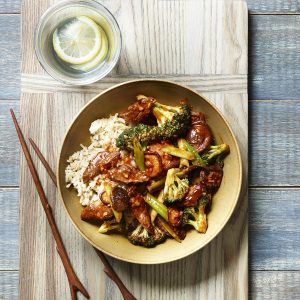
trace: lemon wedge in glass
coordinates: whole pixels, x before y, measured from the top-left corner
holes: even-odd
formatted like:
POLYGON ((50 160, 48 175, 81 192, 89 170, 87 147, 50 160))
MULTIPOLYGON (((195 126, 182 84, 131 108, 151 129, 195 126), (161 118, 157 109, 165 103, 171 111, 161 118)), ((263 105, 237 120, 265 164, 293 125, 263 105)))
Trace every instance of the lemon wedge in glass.
POLYGON ((67 63, 76 65, 80 65, 84 64, 93 60, 100 51, 101 47, 102 39, 102 35, 99 25, 89 18, 84 16, 80 16, 72 19, 60 27, 56 29, 53 35, 53 46, 56 53, 60 59, 67 63))
POLYGON ((108 50, 108 39, 105 33, 102 29, 100 26, 99 29, 101 33, 101 47, 99 53, 90 61, 84 64, 71 65, 69 66, 77 70, 84 71, 88 71, 94 68, 102 62, 105 58, 107 54, 108 50))

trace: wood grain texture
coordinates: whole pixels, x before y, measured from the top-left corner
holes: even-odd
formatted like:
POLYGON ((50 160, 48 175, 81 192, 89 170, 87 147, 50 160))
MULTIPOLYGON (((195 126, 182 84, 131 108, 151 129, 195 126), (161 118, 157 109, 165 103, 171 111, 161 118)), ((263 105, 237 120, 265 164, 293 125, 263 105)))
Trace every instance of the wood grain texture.
MULTIPOLYGON (((292 300, 300 298, 300 276, 299 272, 291 271, 252 271, 251 274, 251 281, 250 298, 254 300, 286 300, 290 299, 292 300)), ((18 294, 18 272, 0 272, 0 288, 1 300, 15 300, 19 299, 18 294)), ((145 281, 145 287, 151 284, 145 281)), ((165 280, 162 277, 161 280, 165 280)), ((168 276, 171 274, 167 274, 168 276)))
MULTIPOLYGON (((187 75, 207 76, 224 75, 247 75, 247 12, 243 3, 239 1, 103 1, 115 15, 123 33, 124 48, 119 66, 110 77, 119 79, 129 75, 145 77, 167 75, 175 81, 187 75), (157 17, 154 24, 153 17, 157 17)), ((204 249, 189 257, 174 263, 154 266, 133 265, 113 259, 109 260, 125 284, 138 299, 234 299, 246 299, 248 286, 247 205, 246 196, 243 192, 238 208, 222 233, 204 249)), ((21 162, 20 233, 20 243, 22 251, 20 263, 20 294, 27 299, 60 299, 68 295, 67 282, 59 261, 30 177, 22 156, 21 162), (32 209, 28 212, 26 200, 30 197, 32 209)), ((82 93, 66 91, 47 93, 32 93, 24 92, 21 97, 21 123, 25 136, 30 135, 37 143, 53 167, 65 131, 72 118, 92 96, 83 89, 82 93)), ((87 288, 93 299, 121 299, 119 292, 105 276, 101 270, 100 263, 93 250, 75 231, 57 199, 56 191, 39 163, 38 171, 52 207, 65 244, 77 273, 87 288)), ((245 91, 222 93, 211 88, 205 92, 227 116, 229 121, 235 129, 242 150, 245 174, 247 158, 247 95, 245 91)), ((25 0, 23 7, 23 36, 31 35, 36 21, 48 3, 25 0), (35 9, 25 9, 27 6, 35 9)), ((44 74, 36 61, 31 43, 24 43, 23 47, 22 74, 44 74)), ((244 189, 247 181, 245 176, 244 189)))
POLYGON ((1 300, 15 300, 19 299, 18 294, 18 282, 19 272, 15 271, 1 271, 0 274, 0 296, 1 300))
POLYGON ((0 64, 0 99, 18 99, 20 95, 20 28, 20 16, 14 15, 0 15, 0 51, 1 55, 0 64))
POLYGON ((268 13, 277 14, 275 13, 282 14, 288 14, 299 13, 300 11, 300 4, 299 0, 283 0, 285 1, 279 0, 247 0, 248 7, 250 14, 253 13, 262 13, 266 14, 268 13))
POLYGON ((19 213, 18 207, 19 205, 19 189, 0 189, 0 209, 1 213, 0 228, 0 233, 1 237, 0 242, 0 270, 17 270, 19 267, 19 219, 18 221, 19 213))
POLYGON ((249 70, 249 81, 250 99, 300 99, 300 41, 300 15, 296 16, 250 16, 250 23, 249 40, 251 47, 249 53, 251 60, 251 64, 249 70))
POLYGON ((15 14, 20 13, 21 0, 0 0, 0 14, 15 14))
POLYGON ((300 299, 300 272, 286 271, 279 271, 269 272, 261 271, 257 271, 252 273, 251 280, 251 287, 250 295, 252 299, 265 300, 280 300, 284 299, 287 300, 291 300, 300 299))
POLYGON ((286 186, 299 185, 300 179, 300 150, 298 146, 300 138, 299 126, 300 122, 300 101, 268 101, 264 102, 251 102, 250 107, 250 141, 249 145, 250 155, 250 186, 286 186), (266 156, 267 154, 271 154, 271 159, 266 156))
POLYGON ((19 114, 19 101, 13 100, 0 100, 0 186, 17 186, 19 182, 19 147, 18 143, 16 139, 17 137, 15 133, 12 121, 10 116, 9 109, 13 108, 17 115, 19 114))
POLYGON ((275 188, 273 189, 251 189, 249 197, 249 215, 250 231, 249 229, 251 243, 250 244, 250 261, 251 269, 256 270, 295 270, 300 271, 300 230, 298 225, 300 212, 300 189, 281 189, 275 188))

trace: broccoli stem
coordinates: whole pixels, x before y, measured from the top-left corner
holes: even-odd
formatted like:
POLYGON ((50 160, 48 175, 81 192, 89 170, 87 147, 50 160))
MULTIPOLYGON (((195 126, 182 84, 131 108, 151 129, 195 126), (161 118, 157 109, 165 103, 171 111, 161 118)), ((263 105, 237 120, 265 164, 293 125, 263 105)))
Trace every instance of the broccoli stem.
MULTIPOLYGON (((109 184, 105 184, 105 190, 107 194, 107 197, 109 201, 111 206, 112 206, 111 193, 111 186, 109 184)), ((119 212, 112 208, 113 213, 115 217, 117 223, 121 223, 120 222, 122 218, 122 212, 119 212)))
POLYGON ((155 191, 157 191, 161 189, 164 185, 166 178, 167 177, 164 177, 156 181, 154 181, 148 186, 147 187, 148 191, 151 193, 155 191))
POLYGON ((174 146, 167 146, 163 148, 162 147, 162 152, 163 151, 171 155, 182 158, 189 160, 193 160, 195 159, 195 155, 189 151, 183 150, 174 146))
POLYGON ((193 154, 195 158, 193 162, 194 165, 199 165, 197 166, 203 167, 207 166, 207 163, 205 161, 194 148, 193 146, 188 143, 185 139, 179 139, 181 140, 180 142, 186 151, 187 151, 193 154))
POLYGON ((146 170, 145 169, 144 156, 144 151, 143 151, 141 143, 136 139, 134 139, 133 142, 134 154, 135 162, 138 168, 142 171, 146 170))
POLYGON ((177 235, 165 220, 159 216, 158 215, 159 220, 164 228, 176 241, 180 243, 182 242, 178 235, 177 235))
POLYGON ((214 145, 210 146, 210 151, 209 149, 207 157, 209 161, 210 160, 215 157, 221 154, 224 154, 229 152, 230 150, 229 146, 226 144, 222 144, 218 145, 214 145))
MULTIPOLYGON (((180 158, 180 163, 179 167, 181 168, 185 166, 185 167, 189 167, 189 162, 188 160, 184 158, 180 158)), ((178 145, 179 149, 183 150, 187 150, 184 145, 183 139, 178 139, 178 145)))
POLYGON ((112 224, 112 222, 110 221, 106 222, 105 222, 99 227, 98 232, 101 233, 107 233, 109 231, 115 230, 119 230, 120 228, 120 224, 112 224))
POLYGON ((156 198, 150 194, 148 193, 145 198, 145 202, 151 207, 163 218, 167 221, 168 221, 168 214, 167 207, 163 204, 158 202, 156 198))
MULTIPOLYGON (((151 207, 150 215, 151 221, 153 224, 156 218, 158 213, 157 212, 157 211, 152 208, 151 207)), ((161 190, 157 198, 157 200, 159 203, 163 203, 163 197, 164 195, 163 190, 161 190)))

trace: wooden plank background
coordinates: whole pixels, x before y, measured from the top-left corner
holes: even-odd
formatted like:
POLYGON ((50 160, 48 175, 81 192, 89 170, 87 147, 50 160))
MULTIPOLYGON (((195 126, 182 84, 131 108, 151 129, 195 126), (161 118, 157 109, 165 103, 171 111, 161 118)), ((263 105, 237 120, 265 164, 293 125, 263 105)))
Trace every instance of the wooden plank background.
MULTIPOLYGON (((248 0, 249 15, 249 73, 250 99, 249 104, 250 120, 249 129, 251 145, 249 155, 251 169, 250 178, 249 216, 250 240, 250 293, 253 299, 300 299, 299 258, 297 251, 300 247, 298 226, 298 221, 296 217, 289 218, 287 213, 292 211, 295 200, 300 198, 299 152, 296 146, 300 143, 298 127, 300 118, 300 96, 294 87, 300 86, 300 82, 295 64, 299 63, 299 52, 294 52, 299 45, 300 1, 294 0, 248 0), (277 234, 278 215, 281 210, 286 230, 277 234), (276 245, 281 245, 282 237, 288 233, 290 238, 285 240, 289 247, 280 247, 280 252, 276 251, 276 245), (269 204, 267 213, 257 208, 264 203, 269 204), (271 159, 265 159, 266 153, 272 153, 275 146, 277 149, 271 159), (265 80, 259 85, 253 83, 253 78, 265 80), (273 72, 269 67, 272 63, 279 71, 273 72), (274 91, 280 91, 282 97, 278 98, 274 91), (280 80, 272 85, 272 77, 280 80), (280 72, 285 72, 286 78, 281 77, 280 72), (267 246, 272 245, 273 251, 269 251, 267 246), (264 117, 272 121, 264 123, 264 117), (292 258, 295 257, 295 265, 292 258), (278 197, 278 192, 282 197, 278 197), (288 130, 284 131, 285 126, 288 130)), ((0 0, 0 7, 0 41, 0 78, 1 82, 0 99, 0 189, 1 208, 7 210, 8 218, 0 219, 0 233, 7 246, 0 244, 0 299, 18 299, 18 234, 17 230, 18 224, 19 146, 8 113, 8 108, 12 107, 18 111, 19 92, 20 36, 20 0, 0 0), (13 251, 8 261, 9 255, 1 254, 13 251), (7 58, 1 54, 6 52, 7 58), (12 74, 11 78, 6 80, 12 74)))

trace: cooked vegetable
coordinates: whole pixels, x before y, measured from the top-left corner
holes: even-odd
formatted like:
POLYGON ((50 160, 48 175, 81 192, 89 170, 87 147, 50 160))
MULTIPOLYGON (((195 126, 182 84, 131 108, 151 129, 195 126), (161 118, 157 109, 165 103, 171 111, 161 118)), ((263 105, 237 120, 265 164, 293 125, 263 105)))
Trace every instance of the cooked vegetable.
POLYGON ((199 154, 192 145, 191 145, 184 139, 179 139, 178 143, 180 143, 181 147, 188 151, 192 154, 193 154, 195 159, 193 160, 192 164, 195 165, 202 167, 205 167, 207 165, 207 161, 200 156, 199 154))
POLYGON ((119 224, 121 223, 117 223, 114 221, 106 221, 102 223, 98 230, 99 233, 106 233, 110 231, 121 231, 122 229, 121 225, 119 224))
POLYGON ((195 158, 195 157, 191 152, 183 150, 174 146, 167 146, 162 149, 163 151, 171 155, 182 158, 189 160, 194 160, 195 158))
MULTIPOLYGON (((111 190, 112 189, 110 184, 105 184, 105 189, 107 196, 108 199, 112 207, 111 190)), ((121 221, 122 217, 122 212, 119 212, 117 211, 113 208, 112 208, 113 214, 115 218, 118 223, 121 221)))
POLYGON ((184 209, 183 214, 183 225, 190 225, 194 227, 197 231, 201 233, 205 233, 207 229, 208 223, 207 225, 207 220, 205 212, 205 207, 207 203, 207 198, 204 197, 199 200, 198 208, 193 207, 189 207, 184 209))
POLYGON ((162 173, 163 169, 162 161, 160 156, 157 152, 153 152, 147 151, 144 156, 145 162, 145 168, 146 166, 145 172, 148 177, 153 178, 158 176, 162 173))
POLYGON ((170 169, 167 174, 164 188, 163 192, 164 194, 163 198, 165 203, 172 204, 181 201, 185 196, 187 193, 189 189, 189 182, 187 178, 180 179, 177 175, 179 169, 170 169))
POLYGON ((123 131, 123 133, 117 138, 116 143, 117 147, 121 149, 133 149, 133 142, 136 138, 142 144, 146 145, 153 141, 164 139, 164 140, 171 139, 183 134, 187 131, 190 121, 190 109, 188 105, 183 105, 178 107, 174 107, 166 106, 161 104, 155 103, 153 110, 153 113, 157 119, 158 126, 154 126, 139 124, 123 131))
POLYGON ((111 204, 113 209, 119 212, 121 212, 125 210, 128 207, 129 203, 129 197, 127 191, 123 188, 119 186, 113 186, 111 190, 111 204))
POLYGON ((159 216, 158 217, 159 221, 161 225, 168 234, 172 237, 178 242, 181 243, 181 239, 177 234, 165 220, 159 216))
POLYGON ((207 161, 212 162, 213 159, 217 159, 218 157, 222 157, 229 153, 230 151, 229 145, 225 144, 221 144, 219 145, 211 145, 207 153, 204 154, 204 157, 207 161))
POLYGON ((142 171, 146 170, 145 169, 144 156, 144 152, 140 143, 139 140, 135 139, 134 141, 133 139, 133 147, 135 162, 138 168, 142 171))
MULTIPOLYGON (((151 221, 153 224, 156 218, 158 213, 157 212, 157 211, 152 208, 151 207, 150 214, 151 221)), ((161 190, 157 198, 157 200, 159 203, 163 203, 163 190, 161 190)))
POLYGON ((168 212, 167 208, 163 203, 159 203, 155 197, 148 193, 145 198, 145 202, 151 207, 161 216, 167 221, 168 221, 168 212))
POLYGON ((158 180, 153 180, 147 187, 148 191, 151 193, 152 193, 161 189, 162 188, 163 188, 166 178, 167 177, 164 177, 158 180))
MULTIPOLYGON (((188 159, 184 158, 180 158, 180 163, 179 167, 181 168, 185 167, 189 167, 189 163, 188 159)), ((184 148, 186 147, 185 146, 183 140, 184 139, 178 139, 177 144, 178 142, 178 148, 182 150, 188 150, 184 148)))
POLYGON ((166 236, 158 227, 154 227, 154 231, 152 234, 147 231, 142 225, 139 225, 135 230, 128 235, 129 240, 132 244, 137 245, 143 246, 149 248, 153 247, 158 244, 163 242, 165 240, 166 236))
POLYGON ((187 134, 186 139, 196 150, 198 152, 202 152, 208 148, 211 144, 213 140, 213 136, 211 132, 210 128, 207 123, 203 122, 197 122, 193 124, 192 124, 187 134))

